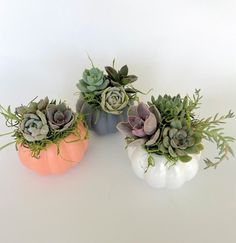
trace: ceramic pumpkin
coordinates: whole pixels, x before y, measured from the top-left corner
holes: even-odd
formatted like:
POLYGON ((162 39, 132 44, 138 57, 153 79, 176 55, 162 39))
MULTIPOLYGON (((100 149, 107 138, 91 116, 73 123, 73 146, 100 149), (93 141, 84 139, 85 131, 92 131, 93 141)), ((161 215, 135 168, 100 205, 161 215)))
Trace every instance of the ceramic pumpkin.
POLYGON ((111 114, 112 113, 107 113, 102 110, 96 110, 90 105, 81 97, 77 102, 76 107, 76 111, 81 113, 84 114, 86 123, 89 129, 92 130, 99 135, 104 135, 114 133, 118 132, 116 126, 119 122, 127 120, 127 110, 128 108, 126 107, 121 114, 117 115, 111 114))
POLYGON ((88 145, 88 140, 86 139, 87 131, 85 127, 81 121, 78 125, 78 130, 81 136, 81 141, 75 135, 71 134, 61 141, 59 143, 60 154, 57 153, 57 148, 56 144, 49 145, 46 149, 41 151, 38 158, 32 157, 30 149, 25 147, 21 145, 18 145, 18 152, 19 158, 23 165, 24 165, 31 170, 41 175, 59 174, 64 172, 78 164, 83 158, 88 145))
POLYGON ((213 162, 209 157, 204 159, 207 168, 212 167, 216 168, 229 154, 233 155, 233 151, 229 144, 235 140, 229 136, 225 136, 223 132, 223 128, 219 127, 220 124, 225 123, 225 119, 234 118, 234 113, 230 111, 227 115, 220 116, 217 114, 212 117, 199 119, 192 110, 199 108, 199 102, 201 98, 200 90, 196 90, 192 98, 188 95, 181 97, 180 95, 172 96, 166 94, 163 96, 159 95, 158 98, 152 97, 150 102, 146 104, 141 102, 136 106, 132 106, 128 112, 128 118, 126 122, 122 122, 117 125, 117 129, 124 134, 128 150, 128 154, 131 161, 132 167, 136 175, 147 182, 151 186, 159 188, 165 187, 170 188, 178 188, 195 176, 199 167, 198 162, 200 158, 201 152, 204 148, 203 143, 204 139, 211 142, 215 142, 218 150, 218 154, 213 162))
POLYGON ((200 155, 193 155, 192 160, 187 163, 184 163, 180 161, 177 162, 176 165, 169 167, 166 165, 167 159, 163 156, 154 154, 152 155, 155 161, 155 166, 148 166, 148 159, 149 155, 147 151, 143 147, 142 145, 129 145, 127 148, 128 156, 131 162, 132 168, 135 174, 140 178, 147 182, 150 186, 158 188, 172 188, 172 189, 181 187, 184 183, 194 178, 198 171, 200 155))

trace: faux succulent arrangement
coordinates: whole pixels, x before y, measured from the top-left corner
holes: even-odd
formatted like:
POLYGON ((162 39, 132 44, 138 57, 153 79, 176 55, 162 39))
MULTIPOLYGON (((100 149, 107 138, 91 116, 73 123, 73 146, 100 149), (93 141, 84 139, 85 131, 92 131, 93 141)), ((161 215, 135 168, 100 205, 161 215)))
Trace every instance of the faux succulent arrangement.
POLYGON ((174 96, 165 95, 163 96, 159 95, 156 100, 153 96, 148 104, 140 103, 136 106, 132 106, 128 112, 128 121, 119 123, 117 126, 118 130, 124 134, 128 145, 137 144, 141 145, 148 154, 148 166, 146 170, 150 167, 155 165, 155 160, 153 159, 153 155, 160 155, 166 157, 166 164, 174 166, 179 162, 187 163, 190 162, 195 154, 200 154, 204 148, 203 143, 204 140, 215 143, 218 150, 218 154, 213 161, 208 158, 204 159, 207 168, 211 167, 216 168, 221 161, 228 158, 229 155, 234 155, 230 145, 235 139, 232 137, 224 135, 223 130, 220 125, 225 123, 226 120, 234 117, 233 111, 229 111, 228 114, 221 116, 218 114, 212 117, 199 119, 194 112, 199 107, 202 96, 200 94, 200 90, 196 90, 193 97, 188 96, 182 97, 180 95, 174 96))
POLYGON ((82 78, 77 85, 77 86, 80 91, 80 96, 76 105, 76 110, 84 115, 88 128, 92 130, 99 135, 104 135, 117 132, 116 124, 127 119, 127 110, 138 98, 137 93, 142 93, 132 86, 133 82, 137 81, 137 76, 129 74, 128 65, 123 65, 119 71, 114 68, 115 60, 112 66, 106 66, 104 71, 95 67, 91 59, 89 58, 93 67, 84 70, 82 78))
POLYGON ((137 100, 137 92, 140 92, 131 85, 137 80, 137 76, 128 74, 128 66, 124 65, 119 71, 114 68, 114 60, 113 63, 113 67, 109 66, 105 66, 105 72, 95 67, 91 61, 92 65, 92 69, 85 69, 82 78, 77 85, 77 86, 81 93, 83 99, 96 110, 100 110, 114 115, 118 115, 122 113, 126 107, 133 103, 133 101, 137 100))
POLYGON ((2 135, 12 135, 14 141, 7 144, 0 148, 0 150, 5 147, 11 144, 15 143, 16 145, 20 145, 26 148, 30 149, 32 157, 38 158, 41 151, 45 150, 51 144, 57 145, 59 154, 60 152, 59 142, 64 139, 71 134, 75 135, 78 140, 82 139, 81 138, 81 134, 77 128, 79 123, 83 122, 83 115, 74 113, 64 102, 56 102, 56 100, 49 101, 48 96, 38 102, 35 101, 35 99, 26 106, 22 105, 16 108, 14 112, 11 110, 10 106, 6 109, 0 105, 0 112, 5 118, 7 127, 13 128, 12 132, 4 134, 2 135))

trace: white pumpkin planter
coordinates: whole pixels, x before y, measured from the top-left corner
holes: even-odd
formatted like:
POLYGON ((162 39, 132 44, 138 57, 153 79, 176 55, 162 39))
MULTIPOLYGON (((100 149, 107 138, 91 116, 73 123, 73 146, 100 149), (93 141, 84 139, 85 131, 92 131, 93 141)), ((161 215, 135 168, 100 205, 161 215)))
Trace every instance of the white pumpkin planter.
POLYGON ((200 158, 200 154, 192 156, 192 160, 187 163, 179 162, 175 165, 170 167, 166 166, 166 158, 163 156, 152 154, 155 161, 155 166, 148 166, 148 156, 149 158, 148 152, 144 149, 142 145, 138 144, 133 144, 135 145, 130 144, 127 149, 129 158, 131 162, 132 168, 136 175, 140 178, 146 181, 150 186, 158 188, 172 188, 172 189, 181 187, 185 182, 191 180, 197 173, 199 166, 198 162, 200 158))

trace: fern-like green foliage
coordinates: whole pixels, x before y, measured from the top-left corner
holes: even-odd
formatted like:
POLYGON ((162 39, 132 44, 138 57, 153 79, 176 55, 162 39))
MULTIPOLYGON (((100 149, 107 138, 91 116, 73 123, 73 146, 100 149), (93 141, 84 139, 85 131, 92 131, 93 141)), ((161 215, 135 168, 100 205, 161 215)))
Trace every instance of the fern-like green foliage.
POLYGON ((202 134, 203 138, 208 141, 216 144, 218 152, 218 156, 215 157, 215 161, 212 161, 212 160, 208 158, 204 159, 206 166, 205 168, 213 167, 216 168, 218 164, 224 160, 224 159, 228 159, 229 154, 230 155, 234 156, 234 155, 233 151, 230 145, 236 139, 230 136, 226 136, 224 133, 224 129, 220 126, 223 124, 225 124, 227 119, 230 119, 234 117, 234 113, 230 110, 226 115, 221 115, 221 116, 217 113, 214 117, 210 117, 206 119, 203 119, 194 121, 194 125, 196 129, 197 132, 202 134))

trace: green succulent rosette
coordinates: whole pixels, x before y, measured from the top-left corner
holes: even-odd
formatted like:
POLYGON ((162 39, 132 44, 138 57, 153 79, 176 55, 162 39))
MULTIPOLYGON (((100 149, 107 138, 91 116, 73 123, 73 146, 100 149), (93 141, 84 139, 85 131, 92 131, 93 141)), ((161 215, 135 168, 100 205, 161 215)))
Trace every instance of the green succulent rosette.
POLYGON ((163 130, 161 140, 162 138, 162 142, 160 142, 159 147, 160 151, 164 153, 168 153, 172 158, 177 158, 181 161, 184 162, 188 162, 192 159, 191 154, 199 154, 203 149, 204 148, 202 142, 202 136, 198 136, 198 133, 195 133, 193 129, 185 125, 179 120, 173 120, 170 124, 170 125, 165 127, 163 130))
POLYGON ((103 71, 102 71, 97 68, 93 67, 90 69, 85 69, 85 71, 83 73, 83 77, 79 82, 77 85, 81 92, 86 93, 98 92, 105 89, 108 85, 109 84, 109 80, 104 76, 103 71))
POLYGON ((122 86, 120 87, 109 87, 105 89, 102 93, 101 98, 101 106, 103 110, 104 111, 112 114, 117 115, 122 113, 124 108, 128 105, 129 101, 129 98, 123 87, 122 86))

